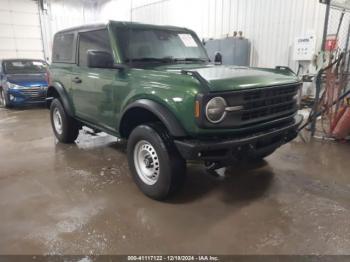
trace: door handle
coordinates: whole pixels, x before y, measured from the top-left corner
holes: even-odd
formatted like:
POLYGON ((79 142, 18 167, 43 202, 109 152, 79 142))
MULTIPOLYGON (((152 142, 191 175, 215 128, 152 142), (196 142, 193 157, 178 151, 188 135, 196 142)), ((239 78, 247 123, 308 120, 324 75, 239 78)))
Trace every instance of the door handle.
POLYGON ((83 82, 82 81, 79 77, 75 77, 72 81, 73 82, 78 84, 83 82))

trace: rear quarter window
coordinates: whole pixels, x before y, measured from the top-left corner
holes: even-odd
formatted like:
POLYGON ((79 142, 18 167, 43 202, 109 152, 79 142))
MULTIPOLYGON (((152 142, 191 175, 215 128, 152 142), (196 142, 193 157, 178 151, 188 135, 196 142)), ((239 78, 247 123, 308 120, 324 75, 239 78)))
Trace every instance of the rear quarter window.
POLYGON ((76 42, 76 38, 74 33, 67 33, 65 34, 56 34, 54 38, 53 50, 52 55, 52 61, 54 62, 71 63, 75 63, 75 56, 76 42))

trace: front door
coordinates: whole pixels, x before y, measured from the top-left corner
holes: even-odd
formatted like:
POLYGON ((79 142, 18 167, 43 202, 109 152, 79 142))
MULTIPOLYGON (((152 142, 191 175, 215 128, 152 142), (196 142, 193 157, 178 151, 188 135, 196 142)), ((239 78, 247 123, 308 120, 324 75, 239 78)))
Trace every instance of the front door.
POLYGON ((126 80, 120 77, 120 73, 117 69, 101 68, 89 68, 87 64, 87 51, 90 50, 112 52, 107 29, 99 30, 79 33, 78 52, 78 63, 72 75, 72 80, 73 98, 77 116, 86 121, 108 128, 112 128, 116 126, 116 117, 115 111, 116 107, 115 103, 118 99, 118 87, 125 86, 126 80))

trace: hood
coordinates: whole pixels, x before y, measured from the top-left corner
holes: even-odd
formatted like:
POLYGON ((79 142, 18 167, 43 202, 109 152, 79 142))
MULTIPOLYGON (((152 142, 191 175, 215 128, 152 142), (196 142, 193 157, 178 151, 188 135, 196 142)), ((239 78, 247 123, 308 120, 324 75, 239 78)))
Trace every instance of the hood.
POLYGON ((42 74, 11 74, 6 76, 8 82, 22 86, 28 87, 41 86, 47 86, 48 84, 46 78, 46 74, 44 73, 42 74))
POLYGON ((175 65, 166 68, 169 71, 176 71, 180 72, 183 70, 192 72, 195 71, 199 73, 201 77, 207 81, 211 92, 224 91, 229 91, 241 89, 254 88, 295 83, 299 81, 297 76, 288 71, 277 70, 273 69, 266 69, 252 68, 237 66, 226 66, 222 65, 218 66, 214 65, 196 66, 192 65, 192 67, 187 65, 177 69, 175 65))

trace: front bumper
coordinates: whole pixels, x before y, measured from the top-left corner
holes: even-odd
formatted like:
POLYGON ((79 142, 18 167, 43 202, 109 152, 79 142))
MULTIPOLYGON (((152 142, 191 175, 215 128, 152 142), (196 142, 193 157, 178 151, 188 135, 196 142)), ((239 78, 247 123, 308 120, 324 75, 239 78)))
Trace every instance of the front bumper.
POLYGON ((248 136, 243 136, 221 140, 216 139, 206 140, 174 140, 175 144, 182 157, 187 160, 196 160, 224 162, 256 155, 261 155, 265 152, 271 152, 286 143, 292 140, 296 137, 298 132, 297 130, 303 120, 302 115, 296 115, 293 121, 283 126, 270 129, 248 136))
POLYGON ((8 89, 7 92, 7 100, 9 105, 17 106, 31 104, 36 104, 45 103, 45 101, 47 89, 43 88, 39 88, 41 89, 33 89, 33 91, 30 89, 23 89, 25 90, 19 89, 8 89))

